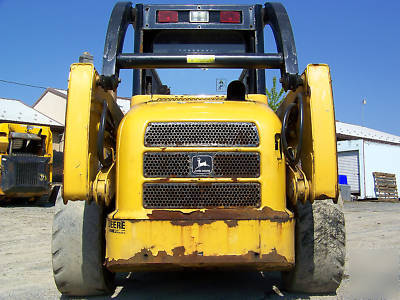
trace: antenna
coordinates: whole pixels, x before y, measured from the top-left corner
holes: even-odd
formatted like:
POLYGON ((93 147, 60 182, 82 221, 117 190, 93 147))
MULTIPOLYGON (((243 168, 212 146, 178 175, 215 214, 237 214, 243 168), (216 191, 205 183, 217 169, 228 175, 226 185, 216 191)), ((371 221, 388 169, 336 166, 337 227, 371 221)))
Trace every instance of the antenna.
POLYGON ((365 127, 364 126, 364 109, 365 111, 364 106, 365 106, 367 102, 365 98, 362 100, 361 113, 362 115, 361 126, 365 127))

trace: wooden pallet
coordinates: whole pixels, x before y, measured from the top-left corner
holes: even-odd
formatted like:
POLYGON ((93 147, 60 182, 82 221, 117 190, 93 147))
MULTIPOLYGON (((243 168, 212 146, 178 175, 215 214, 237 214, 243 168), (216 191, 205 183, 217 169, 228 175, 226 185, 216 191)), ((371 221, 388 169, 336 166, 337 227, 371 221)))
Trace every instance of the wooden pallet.
POLYGON ((378 199, 378 201, 388 201, 392 202, 395 201, 399 201, 399 198, 397 189, 396 178, 395 174, 384 173, 378 172, 373 172, 375 186, 375 190, 376 196, 378 199))

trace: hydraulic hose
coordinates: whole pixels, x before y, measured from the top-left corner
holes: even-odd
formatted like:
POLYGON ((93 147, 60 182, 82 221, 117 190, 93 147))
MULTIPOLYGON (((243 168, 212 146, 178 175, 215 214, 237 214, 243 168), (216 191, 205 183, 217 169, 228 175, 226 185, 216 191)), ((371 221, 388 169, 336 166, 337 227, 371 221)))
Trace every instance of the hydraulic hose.
POLYGON ((99 160, 103 167, 107 168, 111 166, 112 162, 112 158, 110 154, 106 159, 104 156, 104 147, 105 131, 108 108, 107 103, 104 99, 103 103, 103 107, 100 119, 99 129, 97 137, 97 152, 99 160))
POLYGON ((281 136, 283 149, 285 156, 288 160, 291 165, 296 165, 299 161, 302 148, 303 138, 304 121, 303 102, 303 98, 301 94, 297 94, 297 104, 293 103, 289 104, 285 111, 283 120, 282 125, 281 136), (287 130, 288 122, 290 115, 295 108, 297 108, 299 125, 298 132, 298 142, 296 147, 295 154, 293 154, 293 151, 289 151, 289 148, 287 140, 287 130))

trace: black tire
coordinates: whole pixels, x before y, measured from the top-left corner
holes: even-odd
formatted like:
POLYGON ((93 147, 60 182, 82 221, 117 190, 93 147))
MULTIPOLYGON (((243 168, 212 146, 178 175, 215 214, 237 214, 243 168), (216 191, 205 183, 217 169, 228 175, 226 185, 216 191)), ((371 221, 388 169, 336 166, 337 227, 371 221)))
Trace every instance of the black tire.
POLYGON ((105 254, 105 248, 104 225, 105 219, 103 209, 94 202, 88 204, 87 201, 70 201, 64 206, 60 188, 57 197, 55 207, 55 213, 53 222, 52 241, 52 260, 54 280, 58 289, 63 295, 78 296, 86 296, 110 294, 114 291, 114 275, 106 269, 103 265, 105 254))
POLYGON ((341 282, 343 276, 345 259, 345 221, 341 206, 333 203, 332 200, 316 200, 312 206, 310 203, 302 204, 298 204, 295 210, 296 220, 295 233, 295 266, 293 270, 282 274, 284 286, 287 291, 305 293, 322 294, 335 293, 341 282))
POLYGON ((48 204, 49 200, 49 194, 43 194, 43 195, 36 198, 35 199, 32 203, 31 201, 30 204, 36 204, 34 205, 44 206, 48 204))
POLYGON ((48 204, 49 203, 53 205, 55 204, 59 191, 61 187, 60 185, 54 185, 51 190, 49 194, 48 200, 48 204))

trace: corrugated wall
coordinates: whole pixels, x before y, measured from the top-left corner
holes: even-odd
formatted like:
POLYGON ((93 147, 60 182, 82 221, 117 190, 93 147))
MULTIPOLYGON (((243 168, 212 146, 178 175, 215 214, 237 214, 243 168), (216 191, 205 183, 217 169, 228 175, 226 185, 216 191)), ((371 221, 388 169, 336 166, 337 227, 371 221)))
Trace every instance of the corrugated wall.
POLYGON ((379 143, 376 142, 364 141, 365 169, 365 178, 366 198, 376 198, 374 187, 374 183, 373 172, 379 172, 395 174, 396 176, 397 187, 399 187, 400 179, 400 145, 395 145, 379 143))

